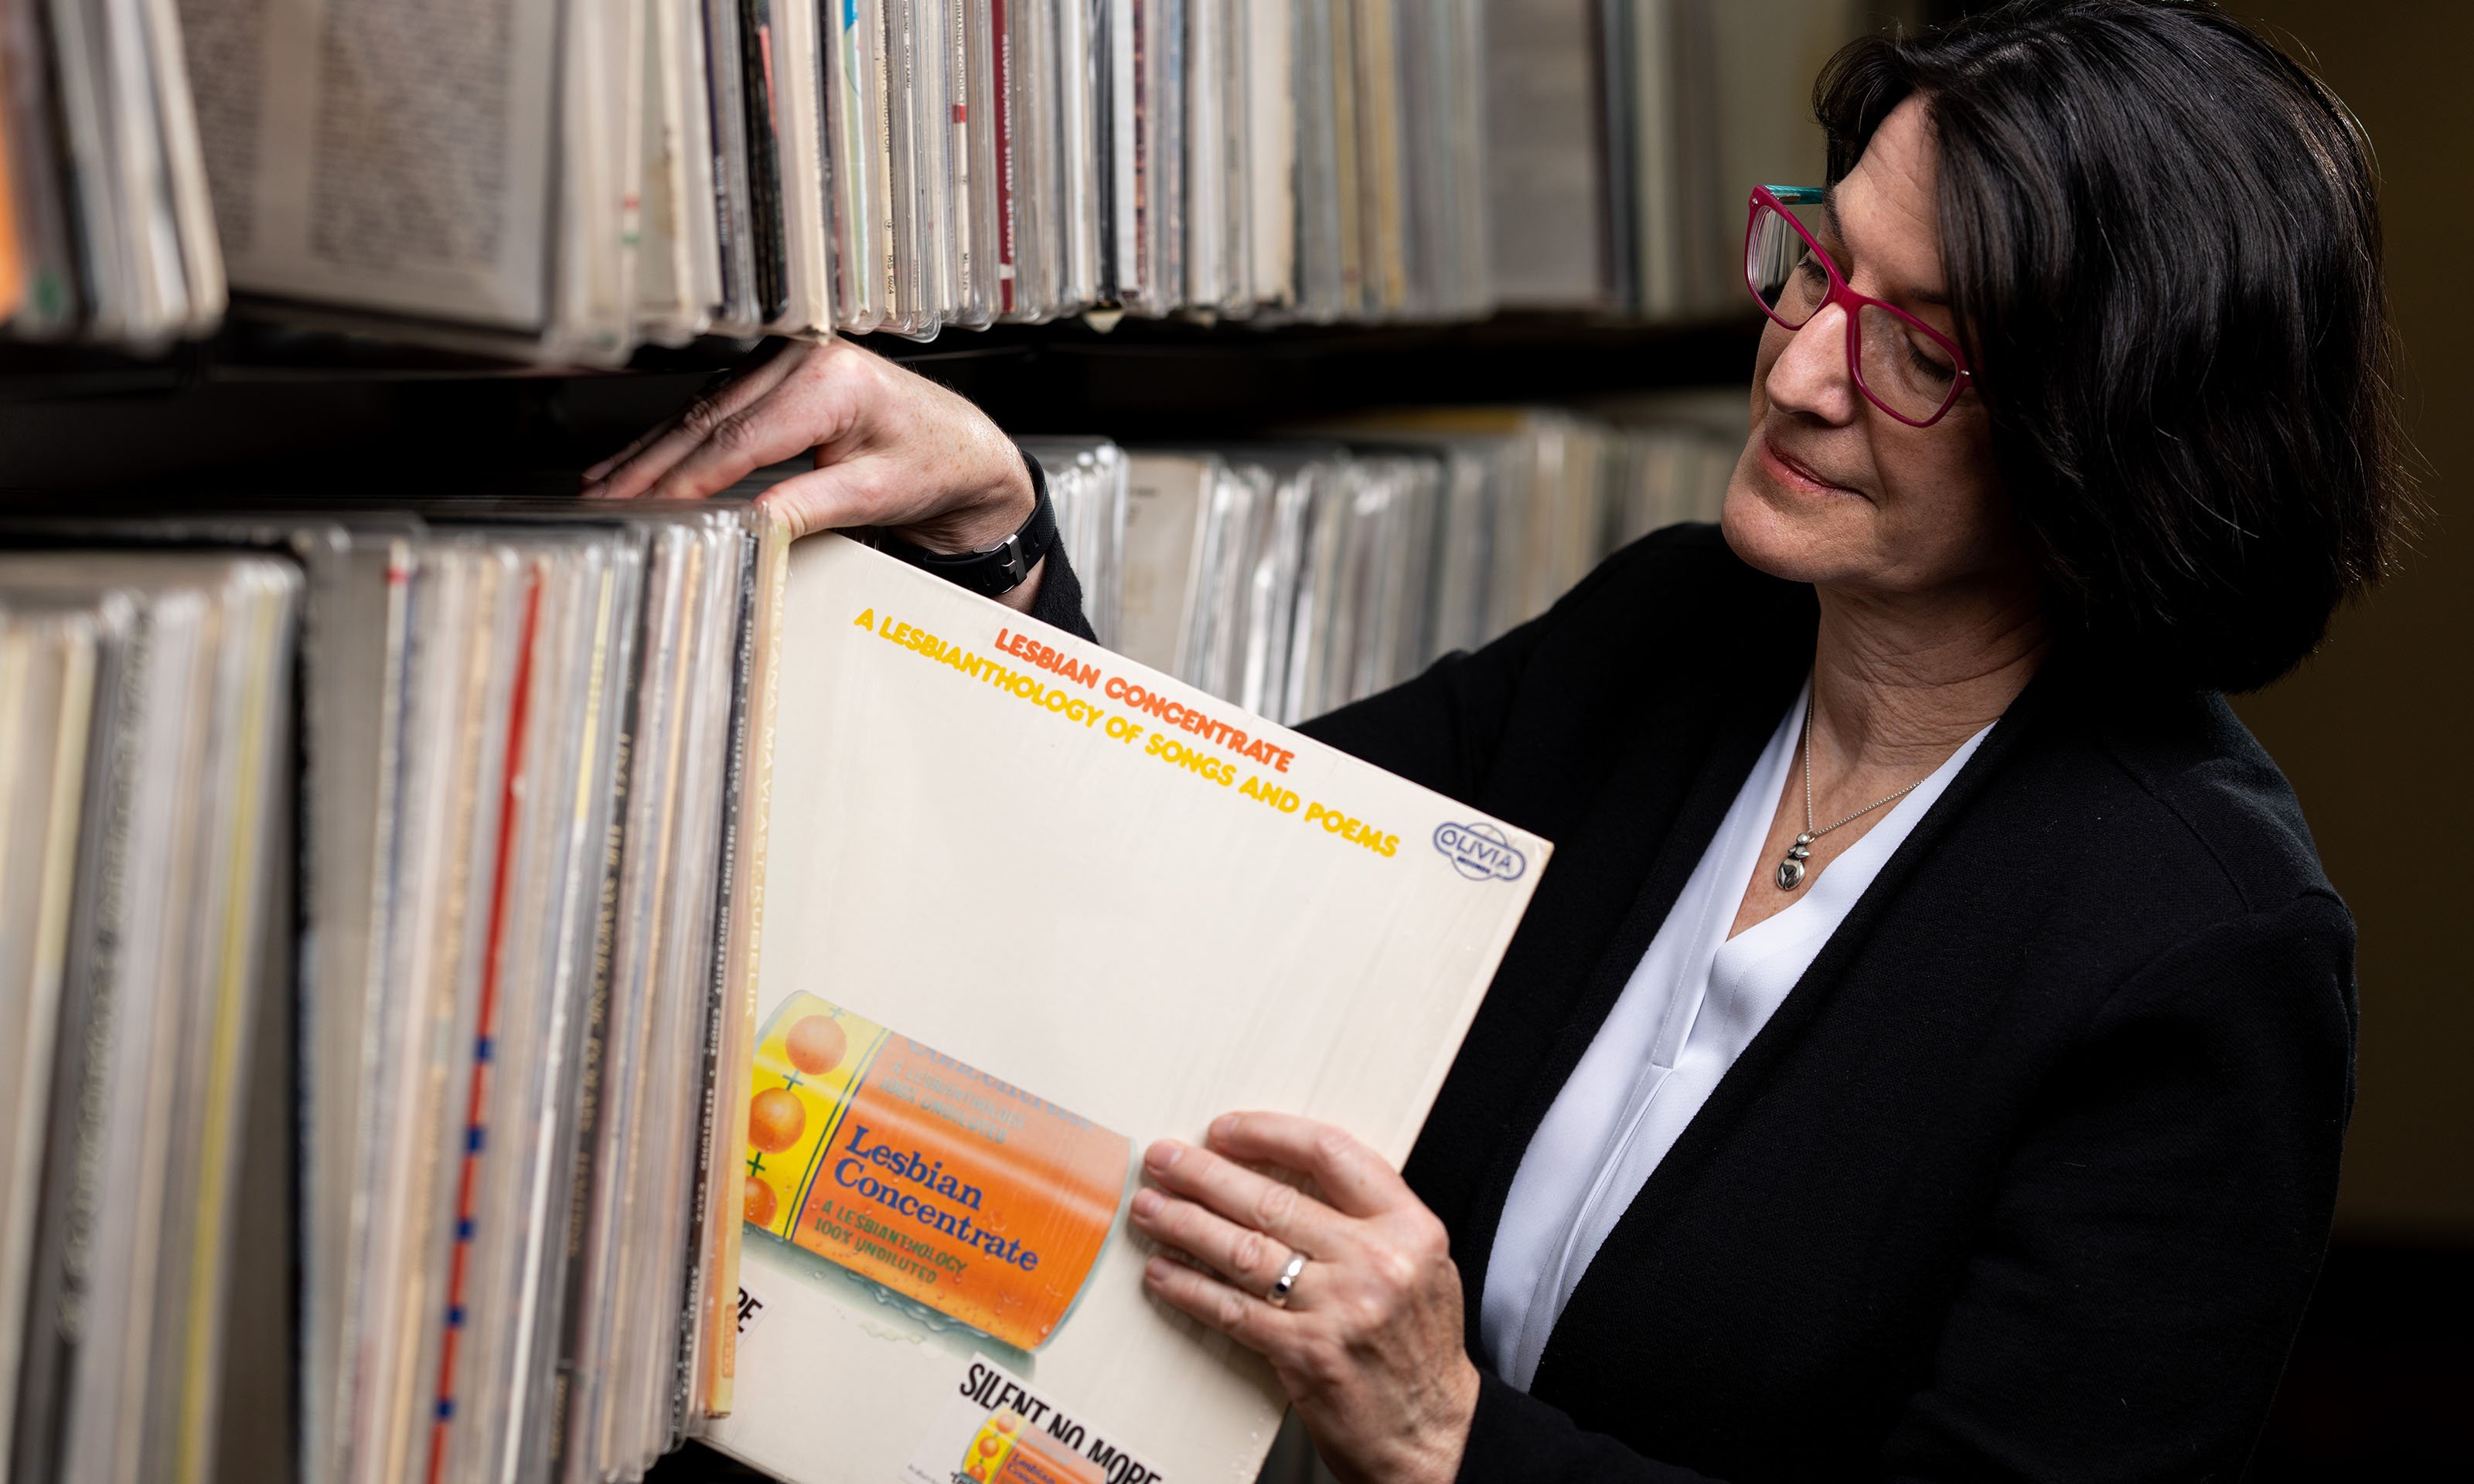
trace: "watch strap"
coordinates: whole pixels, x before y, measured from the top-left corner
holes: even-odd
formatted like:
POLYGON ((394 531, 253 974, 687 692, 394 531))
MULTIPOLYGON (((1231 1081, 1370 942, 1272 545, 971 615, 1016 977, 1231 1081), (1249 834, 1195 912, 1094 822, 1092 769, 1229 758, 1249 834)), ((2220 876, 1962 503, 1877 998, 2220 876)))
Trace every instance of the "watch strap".
POLYGON ((1027 452, 1020 453, 1034 490, 1034 509, 1022 526, 992 547, 958 553, 937 553, 882 531, 878 532, 878 548, 904 562, 986 597, 999 597, 1021 585, 1058 542, 1058 531, 1047 483, 1039 462, 1027 452))

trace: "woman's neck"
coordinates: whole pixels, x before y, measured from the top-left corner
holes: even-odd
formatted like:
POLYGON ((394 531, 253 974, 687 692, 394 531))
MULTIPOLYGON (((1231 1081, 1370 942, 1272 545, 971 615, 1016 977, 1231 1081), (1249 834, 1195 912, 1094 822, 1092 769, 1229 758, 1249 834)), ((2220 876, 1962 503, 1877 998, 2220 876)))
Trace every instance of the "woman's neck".
POLYGON ((1814 670, 1813 763, 1816 776, 1846 778, 1882 774, 1921 777, 1941 764, 1964 740, 2000 717, 2025 686, 2049 651, 2049 634, 2034 594, 2007 585, 1889 596, 1822 587, 1814 670))

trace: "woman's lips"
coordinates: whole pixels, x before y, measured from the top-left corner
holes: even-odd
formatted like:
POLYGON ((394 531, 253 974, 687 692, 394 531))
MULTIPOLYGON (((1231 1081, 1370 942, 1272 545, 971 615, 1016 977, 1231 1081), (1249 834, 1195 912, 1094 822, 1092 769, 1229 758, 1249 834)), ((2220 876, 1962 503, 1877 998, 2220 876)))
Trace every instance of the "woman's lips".
POLYGON ((1791 488, 1817 493, 1829 493, 1862 497, 1859 491, 1826 480, 1810 467, 1783 453, 1764 433, 1758 441, 1758 450, 1764 468, 1774 479, 1791 488))

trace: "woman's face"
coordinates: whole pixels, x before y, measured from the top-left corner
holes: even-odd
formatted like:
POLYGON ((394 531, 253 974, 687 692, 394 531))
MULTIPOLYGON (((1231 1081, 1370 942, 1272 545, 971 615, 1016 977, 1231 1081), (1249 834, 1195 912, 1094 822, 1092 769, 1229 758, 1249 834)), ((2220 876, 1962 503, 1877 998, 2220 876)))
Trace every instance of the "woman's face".
MULTIPOLYGON (((1832 304, 1793 332, 1768 322, 1759 347, 1751 394, 1751 433, 1728 490, 1722 526, 1731 546, 1750 565, 1783 579, 1881 594, 1927 593, 1955 586, 2032 584, 2031 569, 1994 472, 1988 418, 1976 392, 1966 392, 1938 423, 1922 429, 1901 422, 1863 397, 1848 370, 1845 312, 1832 304)), ((1797 213, 1857 292, 1882 299, 1950 334, 1936 217, 1936 154, 1923 102, 1911 97, 1884 120, 1856 167, 1836 186, 1830 210, 1807 206, 1797 213)))

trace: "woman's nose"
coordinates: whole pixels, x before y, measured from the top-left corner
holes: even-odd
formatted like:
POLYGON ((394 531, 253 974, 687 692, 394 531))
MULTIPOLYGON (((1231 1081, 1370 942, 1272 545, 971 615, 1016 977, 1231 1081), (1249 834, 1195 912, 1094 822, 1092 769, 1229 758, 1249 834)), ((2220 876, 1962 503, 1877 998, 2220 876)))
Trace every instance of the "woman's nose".
POLYGON ((1843 425, 1856 418, 1860 395, 1850 374, 1846 347, 1848 325, 1845 310, 1830 302, 1795 332, 1769 370, 1763 384, 1770 403, 1779 410, 1802 414, 1832 425, 1843 425))

